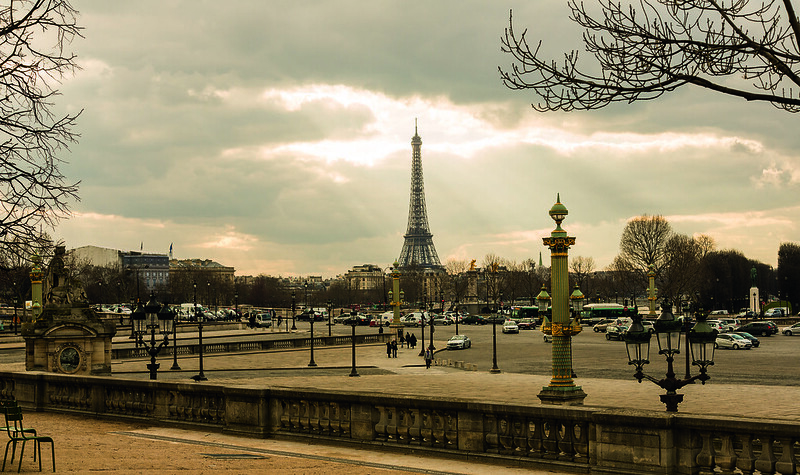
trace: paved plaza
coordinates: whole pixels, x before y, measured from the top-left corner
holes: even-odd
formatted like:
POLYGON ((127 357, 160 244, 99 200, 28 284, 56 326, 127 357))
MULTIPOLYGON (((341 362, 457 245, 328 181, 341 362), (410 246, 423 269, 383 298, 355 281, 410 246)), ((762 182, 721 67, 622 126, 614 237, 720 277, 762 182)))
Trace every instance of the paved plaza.
MULTIPOLYGON (((25 420, 42 433, 55 435, 59 472, 171 473, 322 473, 536 473, 529 470, 483 465, 461 461, 303 443, 233 437, 214 433, 180 430, 46 413, 28 413, 25 420)), ((426 370, 418 349, 399 349, 397 358, 387 358, 384 344, 357 347, 358 378, 350 377, 351 351, 350 347, 324 347, 315 349, 316 368, 309 368, 309 349, 215 355, 204 357, 204 370, 209 380, 200 384, 263 388, 295 388, 417 396, 519 405, 540 405, 537 394, 549 381, 548 377, 510 373, 490 374, 487 368, 471 371, 438 365, 426 370)), ((800 396, 800 387, 713 384, 713 380, 705 385, 691 385, 678 392, 685 394, 685 400, 679 407, 680 414, 755 416, 784 420, 800 420, 796 402, 800 396)), ((658 396, 664 392, 651 382, 638 383, 634 380, 579 378, 575 381, 588 394, 584 405, 593 407, 664 411, 658 396)), ((170 371, 172 358, 160 358, 159 381, 188 381, 198 370, 197 357, 178 358, 181 371, 170 371)), ((121 378, 148 379, 145 360, 114 361, 113 374, 121 378)), ((439 351, 436 360, 468 358, 469 351, 439 351)), ((0 365, 3 371, 24 371, 22 361, 0 365)), ((27 454, 22 469, 39 469, 27 454)), ((9 342, 0 344, 0 348, 20 345, 9 342)))

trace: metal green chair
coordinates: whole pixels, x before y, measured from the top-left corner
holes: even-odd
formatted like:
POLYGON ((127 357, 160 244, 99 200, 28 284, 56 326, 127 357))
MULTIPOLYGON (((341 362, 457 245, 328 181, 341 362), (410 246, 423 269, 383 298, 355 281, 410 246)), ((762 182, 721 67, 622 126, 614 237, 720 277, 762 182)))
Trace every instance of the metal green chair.
POLYGON ((52 438, 48 436, 44 436, 34 435, 33 429, 28 428, 24 428, 22 412, 21 408, 17 407, 6 407, 5 413, 6 427, 6 431, 9 437, 4 454, 4 460, 2 469, 4 472, 6 463, 9 445, 13 444, 12 455, 12 464, 17 443, 21 442, 21 449, 19 459, 18 473, 20 472, 24 453, 25 445, 27 441, 34 441, 34 462, 38 458, 40 472, 42 470, 41 461, 41 443, 50 443, 53 468, 55 473, 55 459, 54 442, 52 438))
MULTIPOLYGON (((0 413, 5 415, 7 408, 19 408, 17 401, 14 399, 0 399, 0 413)), ((22 428, 23 432, 32 433, 35 437, 36 433, 36 430, 32 428, 22 428)), ((14 458, 16 449, 16 443, 14 443, 12 447, 12 455, 11 462, 13 463, 14 458)), ((5 427, 0 427, 0 431, 5 431, 6 433, 9 429, 8 425, 4 426, 5 427)))

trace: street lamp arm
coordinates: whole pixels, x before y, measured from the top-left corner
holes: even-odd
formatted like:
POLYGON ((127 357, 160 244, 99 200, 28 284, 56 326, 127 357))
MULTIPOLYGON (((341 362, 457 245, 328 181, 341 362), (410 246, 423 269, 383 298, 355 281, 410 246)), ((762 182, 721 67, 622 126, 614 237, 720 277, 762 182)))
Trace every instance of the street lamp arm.
POLYGON ((635 375, 636 379, 641 383, 642 379, 647 379, 668 392, 674 392, 698 380, 705 384, 706 381, 710 379, 705 370, 705 368, 703 368, 700 373, 689 378, 682 379, 678 379, 674 377, 668 377, 660 379, 655 378, 639 370, 635 375))

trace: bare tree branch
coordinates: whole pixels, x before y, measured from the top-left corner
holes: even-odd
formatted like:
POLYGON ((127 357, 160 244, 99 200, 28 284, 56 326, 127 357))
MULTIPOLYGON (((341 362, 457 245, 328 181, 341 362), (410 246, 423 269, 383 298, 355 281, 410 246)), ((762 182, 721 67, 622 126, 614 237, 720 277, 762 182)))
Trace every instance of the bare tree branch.
POLYGON ((68 150, 68 145, 75 142, 78 136, 72 129, 79 114, 58 116, 52 112, 53 98, 59 94, 54 88, 65 75, 73 72, 76 67, 75 55, 66 51, 69 44, 82 31, 75 22, 76 13, 67 0, 13 0, 6 6, 0 7, 0 235, 3 239, 0 250, 7 254, 25 252, 29 244, 39 242, 44 235, 43 228, 53 226, 61 219, 69 216, 71 202, 78 200, 78 183, 70 183, 59 169, 63 161, 59 156, 68 150))
POLYGON ((585 29, 582 37, 586 52, 593 56, 597 73, 579 64, 579 52, 575 50, 564 53, 563 64, 540 57, 541 40, 532 49, 525 29, 520 35, 514 30, 512 15, 502 38, 502 51, 512 56, 511 69, 498 68, 503 84, 512 89, 531 89, 542 98, 532 106, 539 111, 599 109, 613 102, 630 102, 655 99, 684 85, 690 84, 750 101, 768 102, 789 112, 800 111, 800 27, 791 0, 757 2, 745 0, 643 0, 637 2, 616 2, 612 0, 596 0, 602 13, 590 13, 582 2, 569 0, 570 19, 585 29))

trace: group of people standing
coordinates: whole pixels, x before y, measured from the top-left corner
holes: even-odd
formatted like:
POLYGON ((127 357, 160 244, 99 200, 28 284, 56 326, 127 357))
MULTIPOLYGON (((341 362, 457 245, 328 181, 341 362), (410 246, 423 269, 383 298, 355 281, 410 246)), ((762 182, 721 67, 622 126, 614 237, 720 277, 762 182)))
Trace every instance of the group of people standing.
MULTIPOLYGON (((416 336, 407 331, 405 336, 401 333, 399 338, 400 340, 400 347, 404 347, 406 344, 409 349, 415 348, 417 340, 416 336)), ((397 358, 398 344, 397 339, 393 339, 386 343, 387 349, 387 358, 397 358)), ((424 357, 427 369, 431 367, 433 356, 433 350, 429 346, 424 353, 424 357)))

